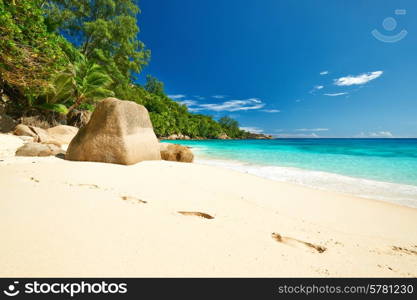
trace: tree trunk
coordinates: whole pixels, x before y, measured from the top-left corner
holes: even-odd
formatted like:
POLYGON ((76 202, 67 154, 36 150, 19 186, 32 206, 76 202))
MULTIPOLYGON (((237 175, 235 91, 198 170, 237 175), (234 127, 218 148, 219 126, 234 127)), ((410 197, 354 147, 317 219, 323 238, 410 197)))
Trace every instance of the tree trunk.
POLYGON ((71 105, 68 109, 68 113, 66 114, 68 114, 73 110, 77 108, 83 103, 84 98, 85 97, 81 96, 77 98, 73 105, 71 105))

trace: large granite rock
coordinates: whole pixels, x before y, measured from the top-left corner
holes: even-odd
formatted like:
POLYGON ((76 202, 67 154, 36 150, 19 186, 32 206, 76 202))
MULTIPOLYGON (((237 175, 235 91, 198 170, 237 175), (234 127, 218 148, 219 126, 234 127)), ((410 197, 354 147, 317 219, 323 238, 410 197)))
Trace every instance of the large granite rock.
POLYGON ((128 165, 134 164, 146 160, 157 160, 161 159, 158 141, 153 130, 148 111, 142 106, 130 101, 124 101, 113 98, 108 98, 103 100, 98 104, 87 125, 79 130, 77 134, 71 142, 66 153, 66 159, 77 161, 87 161, 113 163, 128 165))
POLYGON ((59 147, 53 144, 44 144, 38 143, 30 142, 17 149, 15 156, 39 156, 41 157, 46 156, 53 156, 65 153, 59 147))
POLYGON ((194 161, 194 156, 191 150, 187 147, 181 145, 166 143, 160 143, 160 147, 161 157, 163 160, 181 162, 186 162, 190 163, 194 161))

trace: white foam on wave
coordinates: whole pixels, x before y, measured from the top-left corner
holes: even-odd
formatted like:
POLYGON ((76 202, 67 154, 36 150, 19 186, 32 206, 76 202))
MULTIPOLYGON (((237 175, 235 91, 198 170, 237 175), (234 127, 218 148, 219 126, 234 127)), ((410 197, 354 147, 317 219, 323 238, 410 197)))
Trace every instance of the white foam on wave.
POLYGON ((365 198, 385 201, 406 206, 417 208, 417 186, 407 185, 376 181, 367 179, 357 178, 331 173, 319 171, 306 170, 295 168, 275 166, 265 166, 229 160, 223 160, 207 159, 205 156, 204 159, 197 159, 196 163, 216 166, 234 170, 278 181, 303 185, 308 187, 359 196, 365 198))

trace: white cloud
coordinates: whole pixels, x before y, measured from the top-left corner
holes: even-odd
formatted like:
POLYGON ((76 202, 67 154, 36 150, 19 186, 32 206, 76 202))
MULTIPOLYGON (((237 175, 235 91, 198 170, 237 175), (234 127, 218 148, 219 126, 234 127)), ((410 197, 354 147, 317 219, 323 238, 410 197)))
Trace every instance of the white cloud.
POLYGON ((295 134, 287 133, 284 133, 280 134, 276 134, 275 136, 279 138, 320 138, 320 136, 314 133, 308 134, 295 134))
MULTIPOLYGON (((214 103, 202 104, 195 100, 185 100, 181 99, 186 95, 171 95, 170 97, 174 96, 173 98, 178 103, 187 106, 190 112, 209 111, 213 111, 218 112, 225 111, 232 112, 239 111, 258 110, 264 108, 265 105, 260 98, 251 98, 239 100, 233 100, 225 101, 221 103, 214 103)), ((263 112, 272 113, 277 113, 281 111, 275 109, 264 109, 263 112)), ((204 99, 204 97, 198 96, 194 96, 199 99, 204 99)))
POLYGON ((201 96, 195 95, 197 96, 193 96, 199 100, 203 100, 206 98, 201 96))
POLYGON ((367 132, 369 133, 362 132, 359 134, 354 137, 361 138, 392 138, 395 136, 389 131, 380 131, 378 132, 367 132))
POLYGON ((228 96, 222 95, 213 95, 212 98, 219 99, 223 99, 227 97, 228 96))
POLYGON ((242 111, 255 110, 263 108, 265 105, 260 99, 256 98, 248 98, 250 99, 238 100, 234 100, 226 101, 222 103, 218 104, 203 104, 199 105, 200 110, 224 111, 234 112, 235 111, 242 111))
POLYGON ((326 96, 335 97, 349 94, 346 92, 342 92, 340 93, 331 93, 323 94, 326 96))
POLYGON ((194 107, 188 107, 188 111, 191 112, 199 112, 203 110, 202 108, 194 107))
POLYGON ((312 129, 307 128, 303 128, 301 129, 297 129, 294 131, 305 132, 320 132, 329 131, 329 129, 327 128, 310 128, 312 129))
POLYGON ((324 71, 320 72, 320 75, 323 75, 321 76, 329 74, 329 71, 324 71))
POLYGON ((334 84, 338 86, 344 86, 359 85, 366 84, 366 83, 379 77, 383 74, 383 71, 376 71, 374 72, 370 72, 358 75, 359 76, 353 76, 351 75, 337 79, 334 80, 334 84))
POLYGON ((183 100, 181 101, 177 101, 177 103, 184 105, 188 106, 186 107, 193 106, 194 106, 198 104, 197 101, 191 100, 183 100))
POLYGON ((260 111, 263 111, 261 112, 272 113, 278 113, 282 111, 275 109, 264 109, 260 111))
POLYGON ((175 100, 176 99, 181 99, 186 97, 186 95, 180 94, 175 94, 173 95, 168 95, 168 97, 175 100))
POLYGON ((315 86, 314 86, 312 90, 309 91, 310 94, 314 94, 317 90, 320 90, 324 88, 324 86, 322 85, 317 85, 315 86))
POLYGON ((299 102, 303 101, 300 99, 296 99, 295 102, 299 103, 299 102))
POLYGON ((257 134, 263 133, 263 129, 256 127, 240 127, 240 129, 245 131, 257 134))

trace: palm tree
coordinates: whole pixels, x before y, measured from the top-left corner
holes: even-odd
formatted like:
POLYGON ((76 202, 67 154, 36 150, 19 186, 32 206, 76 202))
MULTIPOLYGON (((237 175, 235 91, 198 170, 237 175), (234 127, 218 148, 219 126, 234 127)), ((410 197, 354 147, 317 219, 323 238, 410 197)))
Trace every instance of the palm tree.
POLYGON ((108 89, 112 82, 111 78, 106 73, 102 67, 94 63, 89 62, 86 58, 83 57, 73 64, 71 64, 64 70, 56 75, 51 86, 51 93, 47 97, 45 105, 50 108, 55 107, 57 108, 61 105, 66 104, 70 105, 65 113, 68 113, 77 108, 84 103, 88 103, 92 104, 98 100, 110 96, 114 96, 114 93, 108 89))

